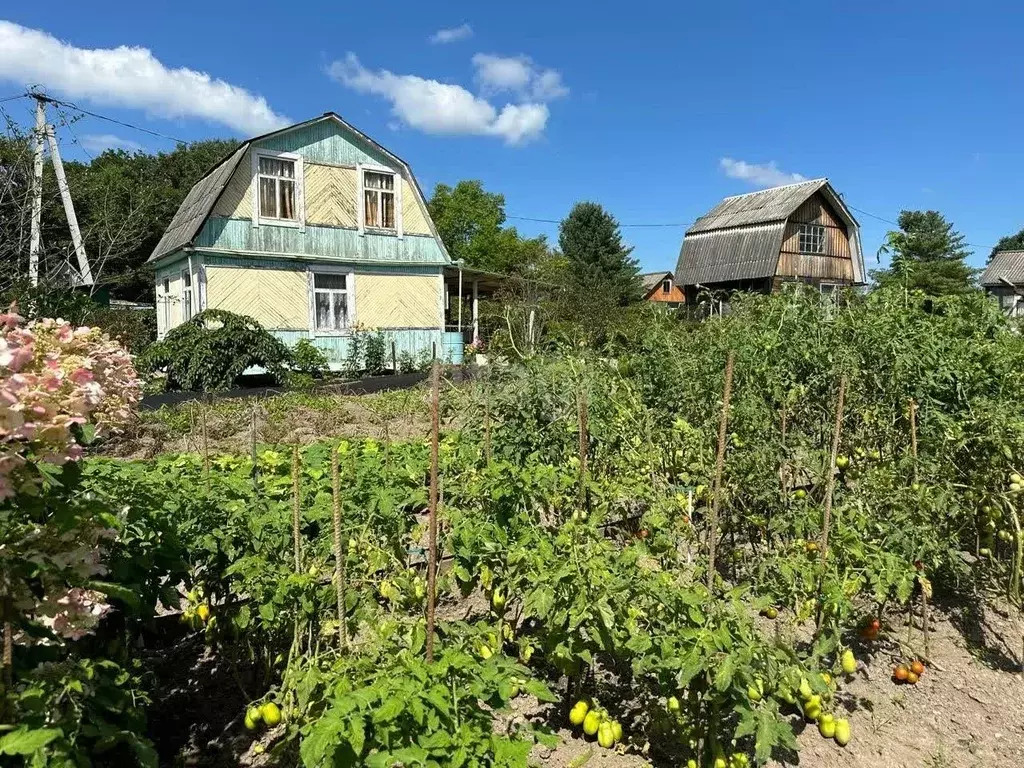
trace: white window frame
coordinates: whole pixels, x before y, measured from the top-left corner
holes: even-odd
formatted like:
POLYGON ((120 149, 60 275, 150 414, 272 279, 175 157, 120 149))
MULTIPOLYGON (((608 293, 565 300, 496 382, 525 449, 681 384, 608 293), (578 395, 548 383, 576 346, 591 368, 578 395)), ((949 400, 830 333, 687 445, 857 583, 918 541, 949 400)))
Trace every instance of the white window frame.
POLYGON ((356 324, 355 273, 348 267, 317 265, 308 269, 309 332, 310 338, 329 336, 343 336, 350 335, 356 324), (315 274, 339 274, 345 276, 346 286, 344 292, 347 298, 348 322, 346 328, 338 330, 318 329, 316 325, 315 280, 315 274))
POLYGON ((1000 293, 1000 309, 1007 311, 1012 315, 1016 314, 1016 308, 1018 304, 1019 298, 1018 294, 1016 292, 1012 293, 1000 293))
POLYGON ((251 156, 252 202, 252 221, 254 227, 265 225, 305 229, 304 190, 304 168, 302 155, 294 153, 260 149, 252 151, 251 156), (260 184, 259 161, 261 157, 294 162, 295 201, 296 219, 284 219, 260 216, 260 184))
POLYGON ((191 272, 188 268, 180 270, 179 279, 179 298, 181 309, 181 322, 184 323, 192 319, 198 312, 192 311, 196 308, 194 304, 196 293, 191 272), (189 299, 186 302, 186 293, 189 299), (186 280, 189 282, 186 287, 186 280))
POLYGON ((396 235, 400 239, 404 238, 402 207, 402 201, 403 179, 402 174, 394 169, 370 164, 357 164, 358 183, 357 196, 357 206, 358 228, 360 235, 365 235, 367 231, 376 234, 396 235), (395 213, 395 228, 387 228, 367 227, 365 223, 365 176, 366 172, 391 175, 394 179, 395 213))
POLYGON ((662 281, 661 290, 662 294, 670 294, 672 290, 672 278, 667 278, 662 281))
POLYGON ((825 250, 826 227, 822 225, 810 223, 800 223, 798 230, 798 248, 800 253, 805 254, 823 254, 825 250), (809 246, 817 245, 816 250, 809 246))

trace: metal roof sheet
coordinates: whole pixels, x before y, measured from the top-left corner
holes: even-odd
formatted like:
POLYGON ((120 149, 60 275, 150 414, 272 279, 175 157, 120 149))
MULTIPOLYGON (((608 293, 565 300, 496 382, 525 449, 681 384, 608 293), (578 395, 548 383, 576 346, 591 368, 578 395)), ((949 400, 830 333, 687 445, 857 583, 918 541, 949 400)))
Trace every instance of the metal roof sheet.
POLYGON ((694 223, 687 232, 687 234, 765 223, 787 218, 808 198, 827 184, 827 179, 823 178, 726 198, 694 223))
POLYGON ((785 229, 785 218, 772 223, 706 232, 688 233, 682 243, 675 281, 681 285, 707 284, 770 277, 775 274, 785 229))
POLYGON ((667 278, 673 278, 673 273, 667 270, 658 272, 644 273, 640 275, 644 291, 647 292, 654 288, 667 278))
POLYGON ((147 261, 151 262, 190 243, 198 233, 217 200, 245 153, 248 146, 248 141, 239 146, 229 157, 193 186, 178 209, 153 252, 147 261))
POLYGON ((999 251, 995 253, 986 267, 980 279, 981 285, 986 286, 1003 285, 1002 278, 1014 284, 1024 284, 1024 251, 1017 250, 1013 251, 999 251))

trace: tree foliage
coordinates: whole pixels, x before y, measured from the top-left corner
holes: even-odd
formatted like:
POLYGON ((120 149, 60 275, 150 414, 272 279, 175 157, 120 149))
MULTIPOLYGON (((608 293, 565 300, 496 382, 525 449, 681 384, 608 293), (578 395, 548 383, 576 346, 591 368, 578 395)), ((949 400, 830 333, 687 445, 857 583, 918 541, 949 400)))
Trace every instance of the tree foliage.
POLYGON ((505 200, 503 195, 486 191, 479 180, 462 180, 454 187, 438 183, 428 204, 428 209, 443 242, 454 260, 464 260, 468 267, 504 274, 542 277, 551 254, 545 237, 523 238, 515 228, 506 226, 505 200))
POLYGON ((567 273, 574 287, 584 294, 620 305, 624 305, 640 299, 642 291, 637 261, 630 257, 631 249, 623 244, 618 221, 600 205, 592 202, 581 202, 576 204, 559 226, 559 246, 567 262, 567 273))
POLYGON ((965 237, 937 211, 915 211, 903 210, 898 217, 899 230, 889 232, 880 252, 892 255, 889 269, 877 270, 871 274, 880 286, 896 284, 912 290, 921 290, 930 295, 963 294, 973 289, 973 280, 976 271, 966 264, 965 260, 971 253, 965 242, 965 237))
POLYGON ((989 256, 989 262, 994 257, 997 252, 1005 250, 1024 250, 1024 228, 1014 234, 1002 237, 993 248, 989 256))

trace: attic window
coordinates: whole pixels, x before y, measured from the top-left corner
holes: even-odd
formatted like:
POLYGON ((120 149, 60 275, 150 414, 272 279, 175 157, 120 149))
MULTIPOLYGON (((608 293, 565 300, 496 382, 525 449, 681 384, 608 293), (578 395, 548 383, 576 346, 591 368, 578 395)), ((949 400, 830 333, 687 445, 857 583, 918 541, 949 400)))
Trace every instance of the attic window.
POLYGON ((395 180, 394 174, 371 171, 364 171, 363 175, 364 215, 364 226, 368 228, 385 229, 396 229, 395 180))
POLYGON ((258 163, 259 215, 261 219, 273 219, 289 221, 297 221, 296 188, 296 164, 294 160, 272 157, 260 156, 258 163))
POLYGON ((670 278, 666 278, 662 283, 661 289, 663 294, 670 294, 672 287, 672 281, 670 278))
POLYGON ((809 224, 800 224, 799 231, 799 252, 804 253, 819 254, 824 252, 825 236, 825 226, 809 224))

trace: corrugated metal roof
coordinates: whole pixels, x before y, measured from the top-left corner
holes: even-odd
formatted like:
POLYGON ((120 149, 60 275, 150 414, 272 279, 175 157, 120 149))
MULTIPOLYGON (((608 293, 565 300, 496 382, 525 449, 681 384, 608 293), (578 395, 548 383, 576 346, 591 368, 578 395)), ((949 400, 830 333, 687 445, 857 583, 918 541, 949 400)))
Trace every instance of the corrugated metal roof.
POLYGON ((804 202, 813 194, 827 184, 827 179, 823 178, 726 198, 691 226, 687 234, 770 222, 787 218, 804 202))
POLYGON ((1024 284, 1024 251, 1017 250, 1015 251, 999 251, 995 253, 980 278, 981 285, 988 286, 1003 285, 1002 278, 1016 285, 1024 284))
POLYGON ((670 271, 663 271, 659 272, 645 273, 640 275, 644 291, 647 292, 654 288, 667 278, 673 278, 673 273, 670 271))
POLYGON ((206 176, 194 185, 179 208, 148 261, 153 261, 190 243, 195 238, 244 154, 248 146, 247 141, 206 176))
POLYGON ((739 227, 725 230, 687 234, 682 244, 676 276, 676 282, 681 285, 708 284, 774 276, 784 234, 785 223, 784 219, 767 224, 739 227))

